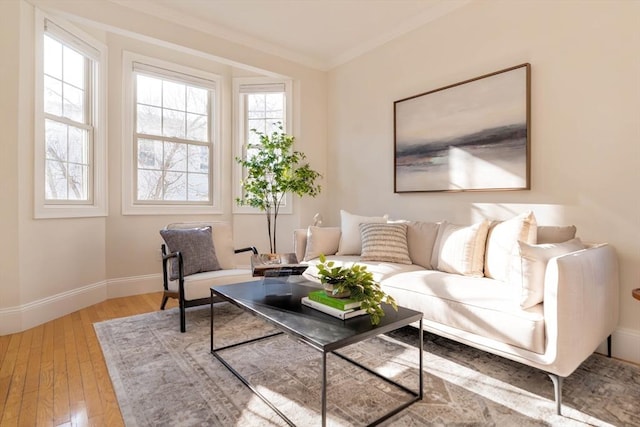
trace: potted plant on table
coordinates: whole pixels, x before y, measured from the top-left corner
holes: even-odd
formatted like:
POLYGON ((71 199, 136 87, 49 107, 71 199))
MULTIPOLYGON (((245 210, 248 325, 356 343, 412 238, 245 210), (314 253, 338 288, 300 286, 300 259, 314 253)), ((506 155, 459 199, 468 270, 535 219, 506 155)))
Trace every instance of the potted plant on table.
POLYGON ((292 193, 301 197, 307 195, 314 197, 320 193, 322 187, 314 182, 322 176, 310 167, 308 163, 302 163, 306 157, 304 153, 293 150, 294 137, 285 133, 281 122, 273 124, 278 128, 270 135, 251 129, 259 138, 260 144, 249 144, 243 158, 236 157, 236 161, 244 167, 246 175, 242 181, 242 196, 235 200, 240 206, 251 206, 265 212, 271 253, 275 255, 277 251, 276 242, 277 220, 281 206, 287 193, 292 193))
POLYGON ((360 308, 365 310, 370 316, 372 325, 378 325, 381 319, 385 314, 381 306, 382 302, 391 305, 397 312, 397 303, 393 298, 382 290, 379 283, 375 281, 371 272, 367 270, 366 266, 355 263, 348 267, 344 266, 336 266, 333 261, 327 262, 326 257, 321 254, 319 258, 321 262, 316 265, 318 272, 318 277, 328 295, 335 297, 343 298, 347 297, 361 302, 360 308))

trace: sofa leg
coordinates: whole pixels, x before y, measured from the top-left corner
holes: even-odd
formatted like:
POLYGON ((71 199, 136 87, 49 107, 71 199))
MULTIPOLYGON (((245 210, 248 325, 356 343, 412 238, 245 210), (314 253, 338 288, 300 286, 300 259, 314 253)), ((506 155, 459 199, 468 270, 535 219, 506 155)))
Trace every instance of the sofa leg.
POLYGON ((607 354, 610 359, 612 356, 612 335, 609 335, 607 338, 607 354))
POLYGON ((556 405, 557 415, 561 415, 562 395, 562 383, 564 378, 554 374, 548 373, 548 374, 552 381, 554 386, 554 390, 556 405))

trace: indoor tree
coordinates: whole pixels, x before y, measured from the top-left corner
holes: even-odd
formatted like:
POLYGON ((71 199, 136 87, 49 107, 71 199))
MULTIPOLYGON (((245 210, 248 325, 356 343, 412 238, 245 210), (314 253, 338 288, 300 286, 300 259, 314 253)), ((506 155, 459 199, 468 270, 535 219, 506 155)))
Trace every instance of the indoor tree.
POLYGON ((322 187, 314 182, 322 176, 310 167, 308 163, 302 163, 306 157, 304 153, 293 150, 294 137, 285 133, 281 122, 277 122, 275 131, 269 135, 254 129, 250 130, 259 137, 259 144, 249 144, 243 158, 236 158, 237 162, 244 168, 245 174, 242 180, 242 196, 235 200, 240 206, 251 206, 265 212, 271 253, 276 253, 276 236, 278 215, 282 204, 287 193, 295 194, 301 197, 307 195, 314 197, 320 193, 322 187))

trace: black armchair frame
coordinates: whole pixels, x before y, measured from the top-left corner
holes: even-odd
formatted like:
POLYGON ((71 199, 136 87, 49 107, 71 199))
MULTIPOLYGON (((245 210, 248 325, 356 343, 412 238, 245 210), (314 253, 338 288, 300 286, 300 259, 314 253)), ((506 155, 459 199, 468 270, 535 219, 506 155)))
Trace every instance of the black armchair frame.
MULTIPOLYGON (((169 253, 165 244, 161 244, 162 258, 163 280, 164 291, 160 308, 163 311, 169 298, 174 298, 179 301, 180 319, 180 329, 182 333, 186 332, 186 308, 207 304, 211 304, 211 297, 202 298, 193 300, 185 300, 183 259, 182 254, 178 251, 169 253), (169 289, 168 261, 176 257, 178 261, 178 292, 169 289)), ((233 250, 235 254, 251 251, 254 254, 258 254, 257 248, 252 246, 233 250)), ((214 302, 224 301, 222 299, 218 300, 214 296, 214 302)))

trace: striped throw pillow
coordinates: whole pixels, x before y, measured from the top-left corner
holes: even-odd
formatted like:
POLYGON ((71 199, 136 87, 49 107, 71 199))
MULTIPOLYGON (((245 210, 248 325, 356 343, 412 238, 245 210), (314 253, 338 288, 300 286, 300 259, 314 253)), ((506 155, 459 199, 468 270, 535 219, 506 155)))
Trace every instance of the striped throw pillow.
POLYGON ((361 261, 368 261, 389 262, 401 264, 410 264, 412 263, 408 253, 407 234, 407 224, 401 223, 362 223, 359 225, 361 236, 362 246, 361 261))

